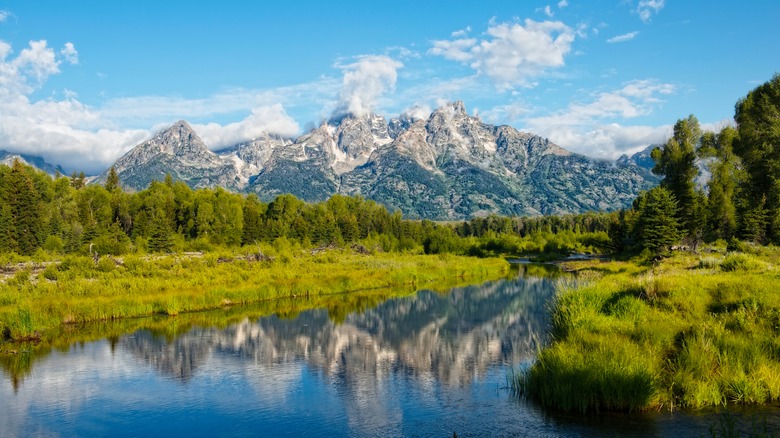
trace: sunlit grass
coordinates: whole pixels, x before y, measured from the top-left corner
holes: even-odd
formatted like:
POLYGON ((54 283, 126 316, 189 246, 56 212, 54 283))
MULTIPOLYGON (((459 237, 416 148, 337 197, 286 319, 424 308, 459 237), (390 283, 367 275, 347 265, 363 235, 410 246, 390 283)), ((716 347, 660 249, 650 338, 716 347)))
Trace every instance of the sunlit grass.
POLYGON ((311 255, 305 252, 291 253, 283 261, 280 256, 270 262, 250 262, 241 258, 241 254, 208 254, 201 257, 169 256, 128 256, 119 263, 105 257, 96 264, 88 257, 68 256, 55 267, 49 266, 37 274, 22 269, 0 285, 0 332, 5 338, 21 339, 54 333, 61 325, 158 314, 175 315, 233 304, 251 303, 282 298, 307 298, 344 292, 387 287, 402 288, 412 292, 435 282, 449 281, 462 284, 464 280, 477 281, 506 274, 509 270, 509 264, 501 259, 478 259, 466 257, 388 254, 360 255, 347 250, 311 255))
POLYGON ((761 404, 780 400, 780 272, 777 268, 779 250, 771 247, 760 254, 729 253, 722 260, 712 255, 710 259, 689 255, 678 255, 654 266, 625 262, 593 262, 571 263, 568 268, 588 273, 583 281, 560 284, 552 318, 554 342, 541 351, 535 364, 526 372, 515 377, 514 388, 550 407, 570 411, 674 409, 680 407, 697 408, 735 403, 761 404))

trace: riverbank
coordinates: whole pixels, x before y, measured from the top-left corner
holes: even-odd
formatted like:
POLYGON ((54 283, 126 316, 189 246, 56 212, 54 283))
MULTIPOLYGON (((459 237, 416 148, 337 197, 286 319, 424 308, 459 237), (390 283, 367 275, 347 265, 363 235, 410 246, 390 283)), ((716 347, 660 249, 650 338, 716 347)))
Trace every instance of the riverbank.
POLYGON ((150 256, 129 256, 119 260, 106 257, 96 262, 90 257, 68 257, 48 263, 43 269, 21 268, 0 284, 0 338, 17 341, 36 340, 58 332, 63 325, 146 316, 158 314, 169 315, 283 298, 311 298, 323 295, 386 287, 393 287, 411 293, 430 284, 474 282, 503 276, 509 272, 509 265, 504 259, 490 258, 482 259, 444 255, 429 256, 380 253, 369 255, 346 249, 312 254, 304 252, 271 260, 244 254, 201 254, 150 256))
POLYGON ((565 264, 579 275, 559 283, 552 321, 554 342, 541 351, 535 364, 526 372, 515 377, 513 386, 545 406, 559 410, 586 412, 605 410, 634 411, 767 403, 780 401, 780 254, 778 248, 754 248, 752 253, 713 253, 702 256, 678 254, 657 264, 640 265, 635 262, 575 261, 565 264))

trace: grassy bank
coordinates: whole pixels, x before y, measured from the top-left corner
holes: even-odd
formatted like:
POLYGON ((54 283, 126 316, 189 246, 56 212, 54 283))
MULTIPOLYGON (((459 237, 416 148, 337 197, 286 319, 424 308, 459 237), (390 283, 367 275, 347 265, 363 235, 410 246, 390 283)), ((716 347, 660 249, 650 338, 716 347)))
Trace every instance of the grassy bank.
POLYGON ((751 254, 735 253, 701 256, 677 255, 656 265, 640 265, 630 262, 586 262, 569 264, 581 275, 560 283, 553 316, 553 343, 540 352, 538 359, 531 369, 515 378, 514 387, 549 407, 566 411, 633 410, 692 408, 732 404, 761 404, 780 400, 780 253, 777 248, 762 248, 751 254))
POLYGON ((0 328, 5 338, 18 340, 54 334, 64 325, 160 314, 169 315, 221 307, 233 304, 251 303, 282 298, 308 299, 312 308, 317 306, 316 297, 337 293, 375 288, 394 287, 411 292, 435 282, 475 281, 498 277, 508 272, 508 263, 501 259, 478 259, 445 255, 435 256, 384 254, 367 255, 335 250, 313 255, 304 252, 270 261, 249 261, 241 254, 207 254, 199 256, 127 256, 119 263, 109 258, 102 258, 97 264, 89 257, 68 257, 40 268, 34 268, 27 265, 0 284, 0 328))

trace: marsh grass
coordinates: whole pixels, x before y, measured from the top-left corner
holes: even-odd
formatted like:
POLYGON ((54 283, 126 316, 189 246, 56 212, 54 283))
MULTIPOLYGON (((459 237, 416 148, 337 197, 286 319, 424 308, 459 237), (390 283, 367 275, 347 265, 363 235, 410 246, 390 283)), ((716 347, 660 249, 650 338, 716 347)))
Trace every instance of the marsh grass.
POLYGON ((689 255, 678 255, 655 266, 640 267, 630 262, 586 262, 570 267, 584 271, 598 272, 598 276, 579 283, 560 283, 552 317, 554 341, 540 352, 534 366, 515 377, 515 389, 550 407, 567 411, 634 410, 689 408, 735 404, 762 404, 780 401, 780 276, 776 267, 780 250, 774 248, 758 254, 729 253, 718 266, 706 262, 706 269, 700 269, 702 259, 689 255))
MULTIPOLYGON (((331 320, 337 323, 343 322, 349 314, 375 307, 387 299, 413 295, 418 290, 407 285, 401 285, 396 287, 380 287, 368 289, 296 296, 288 296, 238 305, 234 303, 224 303, 219 308, 200 311, 183 312, 174 317, 156 313, 143 317, 121 318, 102 321, 74 322, 62 324, 46 332, 46 336, 35 342, 8 342, 0 345, 0 367, 9 377, 13 386, 18 387, 31 372, 35 363, 47 357, 53 351, 68 351, 74 344, 105 340, 113 347, 123 335, 146 329, 154 335, 171 340, 195 327, 211 327, 219 329, 248 320, 274 315, 280 318, 293 318, 302 312, 313 309, 326 309, 331 320)), ((457 287, 472 283, 477 278, 448 278, 426 284, 426 289, 443 293, 457 287)), ((129 306, 133 300, 126 298, 117 306, 129 306)), ((159 302, 160 307, 170 305, 170 302, 159 302)), ((333 261, 339 261, 337 256, 333 261)), ((140 310, 153 309, 149 307, 140 310)))
POLYGON ((242 304, 284 298, 300 298, 385 287, 401 287, 412 291, 438 281, 473 282, 505 275, 509 270, 508 262, 500 259, 476 259, 467 257, 378 254, 370 256, 354 254, 350 251, 332 251, 317 255, 291 252, 289 259, 270 262, 248 262, 241 253, 208 254, 201 257, 171 256, 128 256, 119 263, 109 258, 103 258, 96 264, 89 257, 67 256, 54 268, 48 267, 36 276, 23 269, 0 285, 0 333, 11 339, 24 339, 38 332, 47 337, 63 325, 153 315, 174 315, 201 310, 218 308, 230 304, 242 304))

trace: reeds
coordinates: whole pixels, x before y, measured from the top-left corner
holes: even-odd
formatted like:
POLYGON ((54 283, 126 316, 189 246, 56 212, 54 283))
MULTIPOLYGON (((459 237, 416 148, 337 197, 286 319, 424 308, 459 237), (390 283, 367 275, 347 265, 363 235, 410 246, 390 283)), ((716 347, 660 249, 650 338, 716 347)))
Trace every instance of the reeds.
POLYGON ((120 261, 104 257, 97 264, 89 257, 68 256, 56 265, 50 265, 36 275, 23 268, 0 285, 0 331, 5 338, 20 339, 39 333, 44 335, 55 332, 60 325, 158 314, 172 315, 236 304, 286 298, 308 297, 383 287, 402 287, 411 291, 437 280, 477 281, 491 277, 496 278, 508 272, 508 263, 500 259, 480 259, 452 256, 447 257, 391 254, 360 255, 347 251, 331 251, 323 254, 291 253, 287 260, 249 262, 242 253, 208 254, 201 257, 181 256, 129 256, 120 261))
POLYGON ((679 407, 697 408, 735 403, 748 404, 766 403, 780 400, 780 279, 775 266, 780 250, 772 249, 761 255, 730 254, 719 264, 705 262, 690 255, 679 255, 656 266, 643 268, 628 262, 587 265, 605 275, 579 285, 562 284, 554 306, 552 344, 540 352, 536 362, 528 371, 515 376, 515 388, 549 407, 569 411, 673 409, 679 407))

